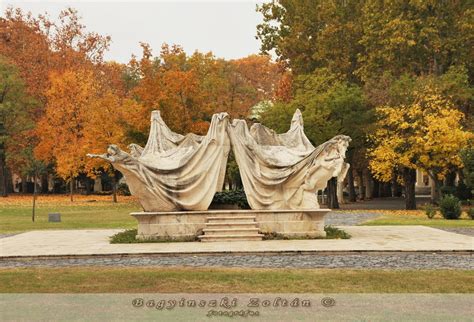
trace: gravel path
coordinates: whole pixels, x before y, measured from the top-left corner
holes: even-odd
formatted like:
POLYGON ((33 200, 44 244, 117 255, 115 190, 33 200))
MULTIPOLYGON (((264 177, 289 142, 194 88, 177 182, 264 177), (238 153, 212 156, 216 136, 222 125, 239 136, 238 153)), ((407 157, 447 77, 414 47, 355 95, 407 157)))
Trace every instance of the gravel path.
POLYGON ((352 212, 348 213, 348 212, 333 211, 326 215, 325 220, 325 225, 338 226, 349 226, 358 225, 365 222, 381 216, 380 214, 369 213, 363 212, 352 212))
POLYGON ((353 268, 376 269, 474 269, 474 255, 467 253, 458 254, 448 253, 360 253, 356 254, 292 254, 270 255, 224 255, 214 256, 210 255, 188 256, 157 256, 149 255, 122 257, 58 258, 40 259, 0 259, 0 268, 29 267, 64 267, 87 266, 129 267, 146 266, 165 267, 176 266, 199 267, 235 267, 258 268, 353 268))

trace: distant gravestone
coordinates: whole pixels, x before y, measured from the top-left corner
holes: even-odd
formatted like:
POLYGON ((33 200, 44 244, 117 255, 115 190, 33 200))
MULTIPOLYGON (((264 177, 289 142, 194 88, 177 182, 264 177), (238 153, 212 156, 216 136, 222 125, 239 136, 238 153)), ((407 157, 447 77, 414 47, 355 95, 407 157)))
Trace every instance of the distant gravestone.
POLYGON ((61 222, 61 214, 59 213, 51 213, 49 214, 48 215, 48 221, 51 222, 61 222))

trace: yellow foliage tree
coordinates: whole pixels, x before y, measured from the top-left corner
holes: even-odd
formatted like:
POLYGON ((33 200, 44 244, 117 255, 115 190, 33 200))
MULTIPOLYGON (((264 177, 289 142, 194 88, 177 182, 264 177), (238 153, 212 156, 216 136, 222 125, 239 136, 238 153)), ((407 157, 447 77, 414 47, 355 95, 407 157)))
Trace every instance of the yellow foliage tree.
POLYGON ((377 129, 371 138, 374 144, 373 148, 369 149, 368 154, 370 161, 370 168, 376 178, 382 181, 390 181, 394 175, 400 176, 406 190, 406 209, 416 209, 414 194, 415 176, 415 169, 422 169, 429 174, 436 183, 439 190, 440 182, 450 169, 463 167, 459 153, 474 137, 473 133, 463 130, 461 123, 465 115, 454 107, 450 99, 442 96, 436 88, 431 85, 426 85, 422 90, 415 92, 413 104, 394 106, 382 106, 375 109, 378 116, 377 129))

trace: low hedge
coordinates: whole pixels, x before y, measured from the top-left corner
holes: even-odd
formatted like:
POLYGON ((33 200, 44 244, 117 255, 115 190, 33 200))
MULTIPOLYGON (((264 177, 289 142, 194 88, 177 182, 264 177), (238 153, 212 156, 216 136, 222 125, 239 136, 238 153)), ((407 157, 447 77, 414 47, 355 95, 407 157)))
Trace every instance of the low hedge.
POLYGON ((242 190, 224 190, 226 191, 216 192, 216 193, 211 203, 212 205, 216 205, 231 204, 237 205, 242 209, 251 209, 249 205, 244 191, 242 190))

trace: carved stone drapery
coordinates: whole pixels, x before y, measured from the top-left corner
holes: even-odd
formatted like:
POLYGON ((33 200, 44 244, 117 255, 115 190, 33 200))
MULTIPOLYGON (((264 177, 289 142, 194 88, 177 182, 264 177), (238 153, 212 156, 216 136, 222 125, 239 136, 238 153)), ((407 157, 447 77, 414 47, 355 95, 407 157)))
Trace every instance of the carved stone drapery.
POLYGON ((252 209, 264 210, 289 209, 319 209, 316 192, 325 188, 328 180, 332 177, 338 177, 345 170, 344 161, 346 150, 351 139, 347 136, 339 135, 315 148, 304 134, 302 114, 298 109, 293 116, 289 132, 278 134, 260 124, 255 124, 249 129, 245 120, 235 120, 230 125, 227 113, 214 114, 207 134, 203 136, 192 134, 182 135, 175 133, 168 128, 160 116, 159 111, 152 111, 150 132, 147 145, 143 148, 135 144, 129 145, 130 153, 126 153, 115 145, 110 145, 107 154, 88 156, 102 158, 112 163, 115 168, 123 173, 132 194, 137 196, 145 211, 207 210, 216 191, 220 191, 223 185, 227 160, 231 144, 237 162, 247 198, 252 209))

